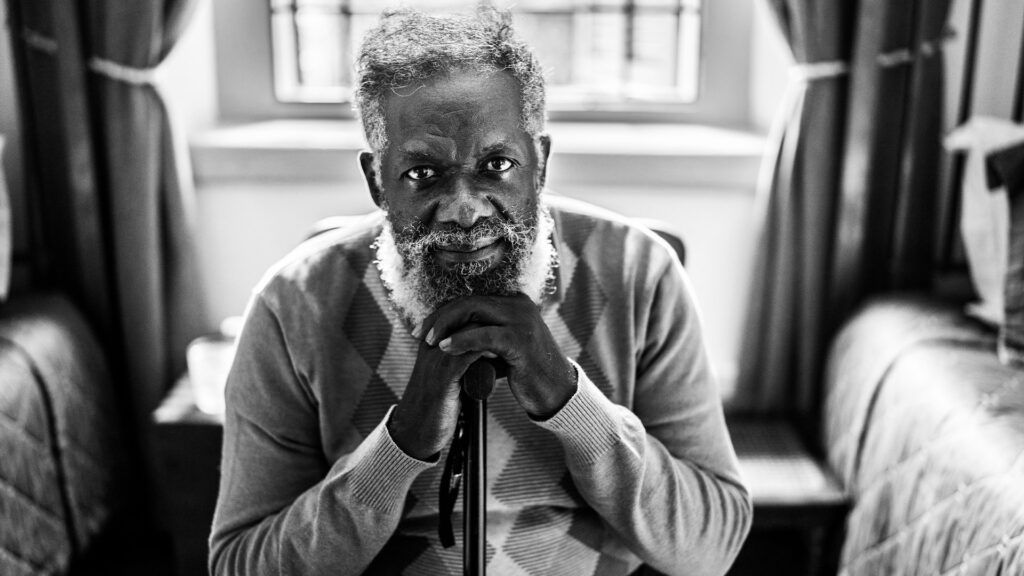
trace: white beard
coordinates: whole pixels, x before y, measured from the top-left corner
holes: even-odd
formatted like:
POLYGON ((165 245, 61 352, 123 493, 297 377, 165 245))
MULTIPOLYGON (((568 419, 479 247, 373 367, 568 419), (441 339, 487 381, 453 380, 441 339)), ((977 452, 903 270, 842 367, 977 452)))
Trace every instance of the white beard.
MULTIPOLYGON (((389 217, 385 214, 382 232, 373 245, 377 256, 375 262, 391 302, 400 314, 414 326, 421 324, 434 310, 424 292, 426 284, 422 267, 414 265, 408 268, 396 245, 394 231, 389 217)), ((529 253, 524 256, 524 262, 517 280, 519 290, 539 305, 544 295, 554 291, 554 271, 558 264, 558 257, 552 239, 554 223, 547 207, 541 202, 538 207, 537 228, 536 235, 529 253)))

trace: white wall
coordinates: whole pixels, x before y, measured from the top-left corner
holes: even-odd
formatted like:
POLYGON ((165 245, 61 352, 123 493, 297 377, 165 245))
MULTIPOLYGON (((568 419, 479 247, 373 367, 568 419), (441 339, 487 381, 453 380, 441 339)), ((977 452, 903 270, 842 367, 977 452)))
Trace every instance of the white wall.
POLYGON ((750 115, 753 126, 762 131, 767 131, 771 125, 788 80, 788 68, 793 62, 792 54, 767 7, 765 1, 753 1, 754 19, 752 29, 751 50, 750 115))
POLYGON ((205 0, 199 2, 188 28, 160 68, 159 84, 169 104, 184 130, 190 134, 210 128, 218 122, 216 71, 214 55, 213 15, 212 0, 205 0))

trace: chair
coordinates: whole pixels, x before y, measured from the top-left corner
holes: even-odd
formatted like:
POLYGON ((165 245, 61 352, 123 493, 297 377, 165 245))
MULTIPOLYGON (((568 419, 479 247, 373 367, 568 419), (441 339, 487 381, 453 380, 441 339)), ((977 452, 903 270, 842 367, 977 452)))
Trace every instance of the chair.
MULTIPOLYGON (((729 417, 727 421, 742 473, 753 498, 754 518, 751 534, 730 572, 730 576, 759 575, 818 575, 835 574, 843 536, 843 527, 849 506, 849 499, 825 465, 813 457, 801 442, 793 425, 781 419, 773 420, 745 417, 729 417)), ((636 219, 663 238, 676 252, 682 264, 686 263, 685 242, 672 226, 660 219, 636 219)), ((645 569, 638 574, 655 574, 651 569, 645 569)))

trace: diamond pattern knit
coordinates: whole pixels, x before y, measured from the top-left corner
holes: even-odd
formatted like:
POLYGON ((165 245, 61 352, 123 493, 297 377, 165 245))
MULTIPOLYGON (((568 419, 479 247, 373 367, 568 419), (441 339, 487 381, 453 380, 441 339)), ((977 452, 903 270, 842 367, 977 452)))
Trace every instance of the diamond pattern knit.
MULTIPOLYGON (((657 516, 681 506, 686 498, 706 501, 707 514, 695 513, 697 528, 716 542, 738 541, 747 528, 749 505, 739 480, 700 342, 695 316, 658 331, 648 325, 689 306, 685 293, 658 312, 652 303, 672 258, 651 235, 612 217, 563 201, 554 201, 558 258, 557 291, 542 304, 542 315, 563 353, 577 363, 580 376, 578 395, 553 419, 539 424, 525 414, 502 379, 488 402, 487 557, 489 573, 516 575, 578 575, 629 574, 644 559, 671 573, 676 551, 653 549, 679 547, 679 515, 666 516, 666 534, 657 535, 657 516), (644 434, 642 421, 621 407, 633 410, 647 357, 665 344, 656 332, 688 340, 686 356, 649 362, 651 374, 671 376, 674 364, 688 367, 678 394, 696 407, 692 422, 680 419, 673 397, 651 401, 650 424, 661 428, 674 419, 680 421, 660 441, 644 434), (680 438, 707 437, 696 452, 699 466, 662 477, 664 466, 685 458, 680 438), (652 519, 650 528, 637 523, 635 516, 652 519), (706 486, 708 470, 713 474, 713 488, 706 486), (682 488, 663 493, 675 481, 682 488), (694 473, 694 481, 674 477, 694 473)), ((221 493, 211 541, 211 567, 215 573, 458 574, 462 572, 461 495, 453 518, 457 543, 450 549, 441 548, 436 535, 440 465, 403 456, 382 425, 410 378, 419 344, 391 307, 372 261, 371 243, 380 230, 378 215, 351 229, 314 238, 267 275, 250 307, 229 384, 221 493)), ((700 536, 691 535, 687 548, 700 546, 700 536)))

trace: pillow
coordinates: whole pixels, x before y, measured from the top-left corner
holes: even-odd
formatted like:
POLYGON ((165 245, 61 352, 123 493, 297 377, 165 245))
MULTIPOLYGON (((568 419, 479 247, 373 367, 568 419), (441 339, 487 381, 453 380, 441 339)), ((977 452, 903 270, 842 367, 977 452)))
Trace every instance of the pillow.
POLYGON ((944 141, 948 149, 966 151, 966 161, 960 201, 960 229, 972 281, 979 300, 968 305, 966 313, 996 327, 1003 325, 1004 305, 1004 282, 1008 257, 1009 221, 1009 207, 1005 192, 1002 188, 991 190, 987 184, 985 158, 990 151, 1024 141, 1024 129, 1005 120, 983 117, 975 117, 952 132, 944 141))
POLYGON ((989 153, 986 158, 986 169, 987 181, 990 188, 1005 187, 1009 210, 1009 228, 1007 240, 1007 257, 1003 287, 1003 322, 1000 328, 999 341, 999 356, 1004 363, 1024 366, 1024 143, 1017 144, 989 153))

